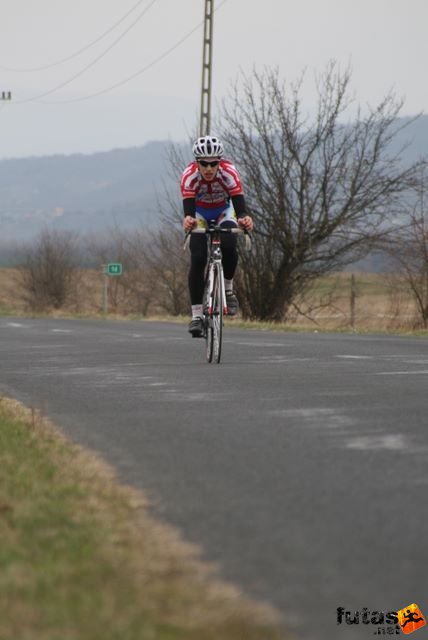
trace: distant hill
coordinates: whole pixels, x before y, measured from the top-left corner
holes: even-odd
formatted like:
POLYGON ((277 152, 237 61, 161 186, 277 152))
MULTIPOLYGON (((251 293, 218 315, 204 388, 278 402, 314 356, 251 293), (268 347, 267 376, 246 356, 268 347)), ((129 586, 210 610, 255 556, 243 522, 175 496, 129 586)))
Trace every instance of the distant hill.
POLYGON ((403 158, 404 162, 412 162, 424 157, 428 157, 428 115, 423 115, 412 122, 412 118, 401 118, 397 121, 399 125, 409 124, 406 128, 398 134, 396 139, 393 145, 393 149, 399 149, 402 145, 409 144, 403 153, 403 158))
POLYGON ((167 154, 170 142, 150 142, 143 146, 87 155, 79 154, 4 160, 0 162, 0 210, 1 240, 18 240, 30 237, 39 231, 43 226, 87 232, 104 230, 115 223, 125 228, 141 223, 157 225, 158 199, 162 199, 165 189, 178 190, 177 184, 169 175, 170 168, 167 154))
MULTIPOLYGON (((166 206, 165 190, 176 196, 179 203, 178 181, 172 178, 168 154, 171 143, 167 141, 153 141, 142 146, 86 155, 80 154, 0 160, 0 259, 13 244, 32 237, 44 227, 75 230, 83 234, 104 231, 115 224, 126 230, 144 224, 152 227, 157 225, 159 218, 159 199, 166 206)), ((408 143, 402 157, 404 162, 410 162, 428 154, 428 116, 422 116, 398 134, 392 149, 397 150, 408 143)), ((408 117, 397 121, 398 126, 411 121, 408 117)), ((189 150, 185 149, 184 156, 190 156, 189 150)))

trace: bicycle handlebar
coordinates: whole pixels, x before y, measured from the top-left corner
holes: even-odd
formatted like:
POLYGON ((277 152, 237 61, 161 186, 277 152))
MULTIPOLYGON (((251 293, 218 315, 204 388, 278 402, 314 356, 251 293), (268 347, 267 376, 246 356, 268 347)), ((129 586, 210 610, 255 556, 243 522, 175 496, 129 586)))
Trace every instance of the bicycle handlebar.
POLYGON ((220 224, 215 226, 210 226, 205 229, 203 228, 196 228, 191 230, 191 233, 207 233, 207 234, 216 232, 227 233, 249 233, 247 230, 240 227, 222 227, 220 224))
POLYGON ((243 234, 248 237, 246 237, 246 245, 248 249, 251 244, 252 240, 252 234, 247 230, 240 227, 223 227, 220 225, 210 225, 206 228, 198 228, 189 230, 185 234, 184 248, 185 250, 190 240, 190 234, 200 234, 211 235, 215 233, 226 233, 243 234))

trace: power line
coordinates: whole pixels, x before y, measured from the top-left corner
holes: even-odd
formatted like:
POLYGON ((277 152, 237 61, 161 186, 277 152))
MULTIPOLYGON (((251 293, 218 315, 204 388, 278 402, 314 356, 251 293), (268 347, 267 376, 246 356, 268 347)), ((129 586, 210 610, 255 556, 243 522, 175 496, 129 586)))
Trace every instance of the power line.
MULTIPOLYGON (((91 94, 77 98, 59 100, 47 102, 43 101, 44 104, 58 104, 73 103, 83 101, 94 98, 109 92, 129 82, 137 77, 147 71, 169 55, 189 38, 204 24, 204 20, 202 20, 178 41, 163 53, 146 65, 128 77, 108 87, 91 94)), ((223 0, 215 10, 218 11, 228 0, 223 0)))
POLYGON ((138 2, 121 18, 93 41, 68 56, 57 61, 49 64, 37 67, 21 68, 0 67, 0 70, 8 72, 36 72, 46 70, 62 64, 76 57, 102 40, 107 35, 113 31, 120 24, 145 0, 138 0, 138 2))
POLYGON ((130 76, 112 85, 97 92, 78 98, 66 100, 59 100, 56 102, 76 102, 86 100, 110 92, 110 91, 123 85, 137 77, 152 67, 170 54, 190 37, 196 31, 200 28, 203 22, 200 22, 180 40, 162 54, 142 68, 130 76))
MULTIPOLYGON (((204 20, 202 20, 174 44, 156 58, 131 75, 105 88, 90 94, 76 98, 69 98, 61 100, 39 101, 43 104, 69 104, 75 102, 82 102, 102 95, 120 87, 141 75, 153 67, 167 57, 187 40, 204 24, 204 20)), ((56 87, 40 96, 36 96, 28 99, 19 101, 15 100, 15 104, 30 102, 36 102, 41 98, 56 91, 75 79, 76 76, 60 86, 56 87)), ((218 11, 228 0, 223 0, 214 11, 218 11)), ((82 72, 76 75, 81 75, 82 72)))
POLYGON ((36 101, 53 93, 66 86, 85 73, 90 68, 93 66, 110 51, 115 47, 118 43, 139 21, 155 3, 158 0, 152 0, 147 6, 127 28, 124 32, 121 33, 119 37, 114 40, 113 43, 93 60, 77 73, 70 78, 51 89, 43 93, 33 97, 21 100, 14 100, 15 104, 21 104, 36 101))

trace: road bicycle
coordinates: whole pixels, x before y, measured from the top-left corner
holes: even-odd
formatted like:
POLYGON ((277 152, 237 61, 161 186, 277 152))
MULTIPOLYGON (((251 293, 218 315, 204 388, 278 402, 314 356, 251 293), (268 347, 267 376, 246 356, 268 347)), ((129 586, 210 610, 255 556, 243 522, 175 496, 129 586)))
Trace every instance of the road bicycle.
POLYGON ((222 262, 221 239, 222 233, 245 234, 247 249, 251 244, 251 237, 248 232, 238 227, 226 228, 211 222, 206 229, 194 229, 186 234, 186 247, 191 233, 202 233, 206 235, 208 240, 208 254, 203 301, 203 336, 206 342, 206 357, 208 362, 220 363, 222 351, 222 345, 224 317, 228 312, 226 297, 224 277, 222 262))

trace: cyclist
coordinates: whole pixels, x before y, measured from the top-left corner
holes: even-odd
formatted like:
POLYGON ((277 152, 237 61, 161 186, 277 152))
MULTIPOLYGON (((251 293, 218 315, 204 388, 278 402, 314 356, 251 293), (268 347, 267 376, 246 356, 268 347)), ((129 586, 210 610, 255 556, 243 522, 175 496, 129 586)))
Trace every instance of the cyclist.
MULTIPOLYGON (((246 214, 245 201, 239 173, 231 162, 223 158, 224 151, 221 141, 215 136, 206 135, 197 139, 194 143, 192 149, 195 160, 186 167, 182 175, 180 184, 183 201, 184 220, 183 225, 185 233, 196 227, 206 228, 209 222, 214 221, 225 228, 238 226, 251 232, 253 226, 252 218, 246 214)), ((202 307, 205 271, 207 259, 207 242, 204 234, 192 234, 190 241, 191 258, 188 281, 192 312, 192 319, 189 325, 189 332, 195 337, 203 337, 202 307)), ((226 301, 229 315, 236 315, 238 308, 238 301, 233 291, 233 279, 238 260, 237 237, 233 234, 224 234, 221 240, 223 270, 225 279, 226 301)))

